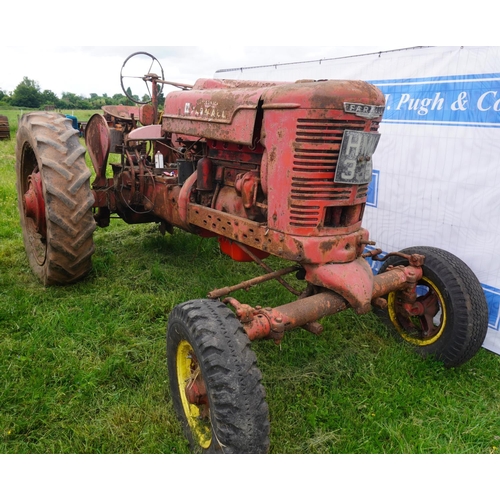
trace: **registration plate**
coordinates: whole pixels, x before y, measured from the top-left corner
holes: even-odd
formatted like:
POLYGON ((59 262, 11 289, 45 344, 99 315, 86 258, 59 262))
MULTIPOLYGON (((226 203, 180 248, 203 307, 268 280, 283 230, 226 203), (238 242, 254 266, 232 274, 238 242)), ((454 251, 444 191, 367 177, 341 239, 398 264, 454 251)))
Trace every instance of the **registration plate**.
POLYGON ((381 134, 375 133, 346 130, 343 136, 338 163, 336 168, 335 179, 335 183, 352 184, 367 184, 371 182, 373 165, 372 157, 377 147, 381 134))

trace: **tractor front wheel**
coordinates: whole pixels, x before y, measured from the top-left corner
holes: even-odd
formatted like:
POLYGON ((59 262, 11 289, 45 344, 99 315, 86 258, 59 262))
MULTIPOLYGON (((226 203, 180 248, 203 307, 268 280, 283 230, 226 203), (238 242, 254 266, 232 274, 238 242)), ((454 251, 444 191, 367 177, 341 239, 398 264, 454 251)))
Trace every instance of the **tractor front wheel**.
MULTIPOLYGON (((408 255, 416 254, 424 255, 423 276, 417 286, 417 301, 422 313, 414 316, 408 316, 401 305, 400 292, 391 292, 386 297, 388 304, 387 310, 378 312, 398 338, 411 346, 424 357, 433 356, 444 363, 445 367, 456 367, 471 359, 481 347, 486 336, 488 324, 488 310, 485 296, 481 286, 475 275, 465 263, 452 254, 443 250, 431 247, 411 247, 400 252, 408 255)), ((379 273, 385 272, 389 266, 399 266, 409 264, 404 258, 396 256, 389 258, 380 269, 379 273)))
POLYGON ((256 365, 256 357, 250 347, 250 342, 241 325, 230 309, 220 302, 209 300, 194 300, 177 306, 170 314, 167 332, 167 362, 170 380, 170 390, 174 408, 193 451, 205 453, 267 453, 269 445, 269 420, 264 388, 261 383, 261 374, 256 365))
POLYGON ((91 257, 94 251, 93 234, 96 225, 92 213, 94 198, 90 190, 89 179, 91 174, 85 162, 85 149, 80 143, 78 138, 79 132, 72 127, 71 121, 62 115, 45 112, 34 112, 22 116, 17 134, 16 157, 16 165, 18 205, 25 248, 32 269, 44 285, 62 285, 76 282, 85 276, 91 269, 91 257))

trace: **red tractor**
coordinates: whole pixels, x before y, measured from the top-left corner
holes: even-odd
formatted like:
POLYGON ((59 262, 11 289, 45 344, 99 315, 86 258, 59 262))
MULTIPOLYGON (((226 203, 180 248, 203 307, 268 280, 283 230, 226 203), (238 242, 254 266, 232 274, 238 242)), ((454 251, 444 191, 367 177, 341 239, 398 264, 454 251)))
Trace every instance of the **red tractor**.
MULTIPOLYGON (((450 368, 468 361, 482 346, 488 323, 486 299, 478 280, 466 264, 446 251, 429 247, 413 247, 381 257, 362 222, 385 103, 384 94, 373 85, 360 81, 298 81, 294 83, 200 79, 192 86, 165 81, 162 68, 159 75, 150 71, 142 77, 150 93, 150 102, 137 102, 138 106, 108 106, 89 120, 85 130, 86 145, 96 175, 90 187, 84 149, 70 120, 55 113, 37 112, 22 116, 17 137, 17 169, 19 208, 26 250, 32 269, 45 285, 69 284, 81 279, 90 271, 94 228, 107 226, 113 213, 128 223, 157 223, 163 233, 179 228, 204 238, 217 238, 222 252, 239 261, 255 261, 266 273, 253 279, 207 293, 209 298, 193 300, 176 306, 169 315, 167 334, 167 360, 172 401, 193 449, 209 452, 267 452, 269 445, 269 421, 265 393, 250 341, 263 338, 279 342, 286 331, 300 327, 319 335, 323 327, 317 320, 350 307, 362 315, 376 308, 392 325, 397 335, 424 356, 434 356, 450 368), (262 307, 239 303, 230 293, 275 278, 297 296, 296 300, 278 307, 262 307), (179 88, 166 96, 163 113, 158 112, 158 96, 165 83, 179 88), (274 271, 263 260, 271 254, 292 263, 274 271), (293 272, 304 284, 303 290, 294 290, 282 277, 293 272), (385 261, 375 276, 367 259, 385 261), (107 164, 110 152, 121 160, 107 164)), ((159 61, 147 53, 135 53, 124 62, 121 75, 123 91, 129 59, 146 56, 151 66, 159 61)))

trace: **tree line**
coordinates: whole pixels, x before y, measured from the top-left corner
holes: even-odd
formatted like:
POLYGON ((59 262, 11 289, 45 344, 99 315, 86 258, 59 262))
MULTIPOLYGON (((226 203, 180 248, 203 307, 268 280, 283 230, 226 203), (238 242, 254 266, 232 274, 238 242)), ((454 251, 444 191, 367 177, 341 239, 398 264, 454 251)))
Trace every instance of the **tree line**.
MULTIPOLYGON (((8 93, 0 89, 0 106, 11 106, 25 108, 32 108, 37 109, 47 107, 53 107, 56 109, 98 109, 105 105, 136 105, 123 94, 116 94, 112 96, 105 94, 100 96, 92 92, 89 97, 86 97, 69 92, 63 92, 60 99, 52 90, 41 90, 39 83, 25 76, 12 92, 8 93)), ((126 90, 136 101, 140 98, 131 94, 130 89, 126 90)), ((140 100, 145 101, 149 101, 149 96, 146 95, 140 100)), ((160 97, 160 103, 163 103, 160 97)))

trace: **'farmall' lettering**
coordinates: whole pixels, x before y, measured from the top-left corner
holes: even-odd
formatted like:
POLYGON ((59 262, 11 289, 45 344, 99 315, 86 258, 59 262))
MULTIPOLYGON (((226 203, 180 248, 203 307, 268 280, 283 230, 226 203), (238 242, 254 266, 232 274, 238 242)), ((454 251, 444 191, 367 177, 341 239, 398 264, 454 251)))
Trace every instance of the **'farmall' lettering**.
POLYGON ((209 119, 218 119, 225 120, 227 116, 227 112, 223 109, 219 109, 219 104, 215 101, 207 100, 205 101, 201 101, 194 105, 187 103, 185 105, 184 114, 187 115, 198 118, 209 119))

